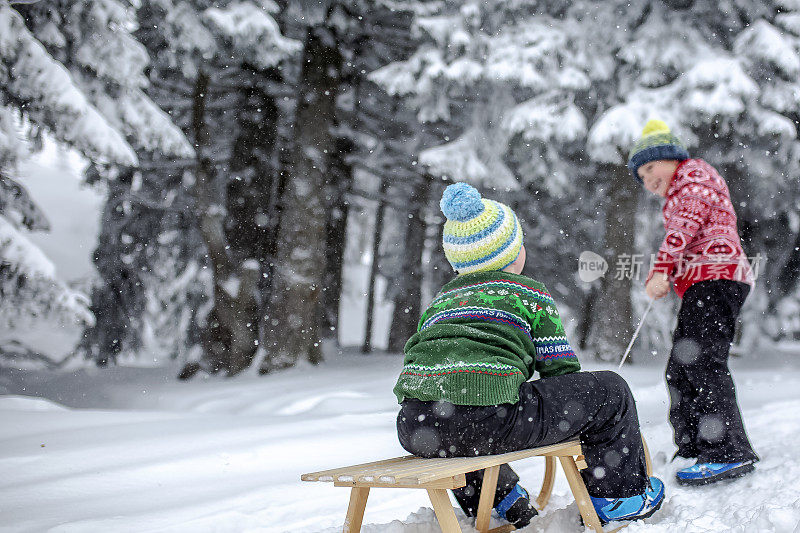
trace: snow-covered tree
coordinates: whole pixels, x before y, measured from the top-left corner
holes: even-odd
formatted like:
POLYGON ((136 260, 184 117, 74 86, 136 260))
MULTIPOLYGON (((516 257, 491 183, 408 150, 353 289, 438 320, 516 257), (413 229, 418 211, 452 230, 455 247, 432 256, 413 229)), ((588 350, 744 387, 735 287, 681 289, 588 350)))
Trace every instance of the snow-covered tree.
MULTIPOLYGON (((294 136, 278 240, 272 307, 266 326, 264 372, 292 365, 298 360, 319 361, 319 342, 329 334, 319 328, 319 306, 323 306, 328 317, 332 307, 338 303, 339 285, 330 282, 341 276, 342 247, 346 215, 325 224, 326 212, 344 213, 347 202, 336 204, 354 181, 352 170, 345 170, 327 155, 343 143, 351 148, 345 162, 352 168, 366 170, 360 175, 385 184, 395 177, 415 173, 403 171, 414 164, 409 150, 394 143, 400 121, 391 110, 391 99, 382 98, 373 84, 367 82, 366 74, 407 54, 410 45, 407 33, 402 29, 409 26, 413 10, 424 8, 424 2, 399 3, 390 1, 332 0, 298 10, 298 4, 289 3, 285 15, 296 21, 304 21, 304 53, 297 82, 298 100, 293 128, 294 136)), ((377 192, 377 210, 385 201, 383 192, 377 192)), ((381 232, 377 228, 374 239, 379 242, 381 232)), ((387 187, 379 185, 375 189, 386 192, 387 187)), ((373 257, 375 267, 380 258, 373 257)))
POLYGON ((14 306, 12 315, 22 311, 37 315, 57 311, 57 316, 91 325, 95 320, 87 308, 88 299, 67 287, 56 278, 54 268, 20 230, 46 230, 49 223, 20 184, 13 179, 17 164, 29 155, 44 134, 79 151, 93 162, 106 168, 136 165, 136 149, 140 147, 172 154, 191 154, 191 146, 170 120, 142 91, 147 82, 143 74, 148 59, 144 49, 131 35, 134 21, 130 3, 119 0, 73 0, 12 3, 2 0, 0 4, 0 207, 2 234, 3 306, 14 306))
MULTIPOLYGON (((750 328, 750 337, 755 338, 766 332, 775 338, 785 335, 791 338, 796 330, 790 327, 784 332, 780 331, 781 309, 794 308, 798 301, 798 280, 800 276, 800 220, 797 216, 797 199, 800 192, 800 154, 797 141, 797 128, 800 122, 800 3, 792 0, 777 2, 778 12, 774 17, 765 17, 758 20, 738 35, 734 44, 734 51, 743 58, 743 66, 758 88, 758 102, 768 111, 756 117, 754 127, 762 131, 782 131, 782 135, 774 135, 772 141, 759 146, 756 171, 750 180, 741 179, 738 185, 746 188, 746 200, 740 203, 739 209, 745 220, 745 245, 754 255, 757 251, 767 259, 767 265, 760 265, 760 277, 757 289, 766 301, 766 312, 775 317, 766 321, 757 319, 757 315, 765 309, 751 307, 746 321, 750 324, 759 324, 763 327, 750 328)), ((738 172, 740 165, 730 162, 730 173, 738 172)), ((745 344, 753 345, 752 339, 745 338, 745 344)))
MULTIPOLYGON (((95 303, 114 302, 115 311, 103 314, 109 322, 91 331, 93 349, 100 362, 122 350, 149 351, 148 342, 161 336, 150 333, 169 323, 167 311, 149 313, 159 303, 179 314, 179 301, 199 309, 190 317, 176 314, 173 322, 187 325, 172 351, 179 354, 202 339, 203 356, 182 374, 185 378, 199 370, 237 373, 255 360, 259 346, 264 346, 262 372, 285 366, 273 352, 266 334, 288 309, 307 314, 316 323, 322 314, 329 326, 313 335, 315 344, 335 326, 340 288, 342 248, 355 140, 365 140, 363 129, 378 137, 385 121, 368 118, 363 104, 372 89, 363 82, 364 74, 397 50, 395 44, 403 39, 392 23, 392 9, 383 5, 377 12, 369 2, 331 2, 319 11, 291 2, 234 2, 224 3, 143 1, 137 11, 139 29, 135 34, 151 54, 149 94, 194 141, 198 156, 192 160, 165 158, 158 153, 141 152, 138 171, 121 177, 115 201, 106 207, 103 244, 97 252, 99 270, 107 276, 102 290, 96 292, 95 303), (322 181, 297 201, 303 208, 319 195, 321 223, 325 230, 309 240, 278 235, 293 228, 290 190, 309 176, 300 169, 311 154, 301 146, 306 131, 328 138, 331 146, 307 168, 313 173, 323 166, 322 181), (285 261, 303 245, 317 250, 319 281, 325 297, 301 308, 272 299, 285 261), (332 83, 321 90, 319 102, 333 103, 332 114, 301 113, 298 87, 305 86, 304 76, 328 75, 315 61, 326 61, 325 50, 332 49, 344 59, 332 83), (312 45, 308 64, 297 52, 312 45), (170 281, 176 277, 185 280, 176 294, 170 281), (381 41, 369 37, 384 34, 381 41)), ((292 350, 292 356, 305 357, 303 350, 292 350)))
MULTIPOLYGON (((791 19, 790 13, 781 13, 782 4, 755 2, 733 8, 722 4, 718 10, 697 2, 686 12, 665 11, 649 18, 638 31, 649 37, 655 35, 661 39, 680 37, 673 46, 690 46, 687 54, 668 53, 659 48, 628 49, 624 58, 636 69, 655 68, 646 76, 640 76, 638 83, 623 99, 600 117, 589 136, 590 152, 596 157, 631 145, 639 134, 639 124, 652 117, 663 117, 686 140, 692 155, 706 159, 719 169, 728 182, 739 217, 739 225, 745 249, 751 256, 761 255, 777 263, 759 264, 760 278, 756 289, 767 298, 754 295, 748 311, 753 326, 764 322, 752 319, 766 311, 765 305, 779 301, 797 281, 796 268, 784 268, 791 260, 790 249, 797 233, 787 234, 787 222, 797 207, 793 205, 797 190, 800 156, 797 132, 800 87, 796 74, 799 66, 797 36, 774 25, 791 19), (675 28, 667 34, 665 28, 675 28)), ((757 327, 751 329, 748 343, 750 347, 760 336, 757 327)), ((661 345, 667 331, 660 331, 661 345)))
MULTIPOLYGON (((788 29, 796 20, 790 12, 792 2, 553 2, 521 1, 504 3, 444 2, 438 12, 417 17, 416 28, 423 38, 414 56, 373 73, 372 78, 393 94, 403 96, 422 122, 446 124, 451 132, 446 143, 423 150, 420 160, 431 172, 490 188, 519 189, 528 195, 515 195, 522 219, 533 223, 525 229, 531 273, 565 286, 566 307, 582 307, 583 333, 593 351, 603 358, 617 358, 632 333, 633 307, 630 294, 638 289, 631 279, 609 275, 584 297, 572 273, 552 266, 574 261, 583 245, 602 253, 614 267, 615 257, 635 253, 636 217, 639 193, 624 164, 629 150, 648 118, 659 117, 670 123, 696 154, 719 166, 731 184, 735 200, 743 201, 767 172, 771 185, 759 188, 759 196, 774 194, 774 187, 792 187, 780 169, 794 168, 796 133, 789 107, 796 109, 795 38, 788 29), (772 30, 772 21, 785 31, 772 30), (756 69, 769 74, 758 78, 756 69)), ((744 230, 756 217, 743 213, 744 230)))
MULTIPOLYGON (((410 59, 387 66, 371 76, 391 93, 405 97, 423 123, 448 125, 446 143, 423 150, 419 160, 432 173, 498 190, 492 194, 516 207, 526 225, 526 245, 529 250, 529 272, 543 279, 555 279, 554 288, 574 284, 561 264, 577 255, 578 236, 584 231, 594 238, 598 233, 596 225, 583 219, 594 214, 593 206, 585 205, 599 187, 591 181, 594 173, 580 147, 588 129, 587 110, 580 109, 581 99, 592 101, 592 77, 599 77, 608 71, 608 62, 597 62, 581 48, 580 23, 563 15, 565 4, 542 7, 535 2, 484 5, 476 2, 452 3, 436 14, 418 17, 417 28, 427 38, 410 59), (527 192, 532 198, 509 191, 527 192)), ((558 290, 560 296, 576 296, 576 291, 558 290)))
POLYGON ((103 234, 108 252, 98 248, 99 270, 108 276, 103 290, 97 293, 96 301, 113 300, 121 293, 121 309, 105 328, 94 329, 92 344, 99 361, 122 350, 171 356, 185 356, 200 363, 187 368, 184 378, 199 370, 237 372, 250 365, 258 347, 261 293, 269 270, 269 235, 274 232, 280 134, 276 131, 286 109, 278 109, 278 92, 282 91, 280 62, 297 54, 301 43, 283 37, 274 18, 279 8, 274 2, 225 2, 152 0, 141 2, 136 11, 139 29, 135 33, 151 55, 148 94, 164 109, 194 143, 194 157, 173 158, 159 151, 141 153, 139 170, 122 181, 117 200, 106 209, 108 231, 103 234), (174 342, 158 342, 168 334, 174 342), (202 355, 193 352, 202 345, 202 355))

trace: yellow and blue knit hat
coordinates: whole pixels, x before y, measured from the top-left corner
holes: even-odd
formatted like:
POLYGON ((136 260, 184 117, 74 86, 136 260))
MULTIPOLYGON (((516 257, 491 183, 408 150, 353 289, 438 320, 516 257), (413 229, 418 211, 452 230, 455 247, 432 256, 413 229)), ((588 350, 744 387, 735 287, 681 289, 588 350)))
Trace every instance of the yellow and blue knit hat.
POLYGON ((520 253, 523 242, 523 232, 517 217, 509 207, 499 202, 482 198, 479 192, 473 187, 465 183, 455 183, 446 188, 440 202, 440 207, 447 220, 444 225, 443 234, 443 245, 446 258, 459 275, 475 272, 501 270, 514 262, 520 253))
POLYGON ((659 160, 675 160, 682 161, 690 157, 688 151, 678 138, 673 134, 665 122, 653 119, 647 122, 640 138, 629 153, 628 167, 636 180, 642 181, 638 174, 638 168, 649 162, 659 160))

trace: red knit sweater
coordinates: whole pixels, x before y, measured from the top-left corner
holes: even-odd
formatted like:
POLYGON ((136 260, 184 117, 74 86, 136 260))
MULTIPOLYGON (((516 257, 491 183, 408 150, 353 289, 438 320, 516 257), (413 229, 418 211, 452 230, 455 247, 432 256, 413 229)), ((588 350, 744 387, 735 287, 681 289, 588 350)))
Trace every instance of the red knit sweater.
POLYGON ((734 280, 753 285, 754 281, 752 269, 742 248, 737 229, 737 221, 726 182, 711 165, 700 159, 689 159, 679 163, 666 194, 666 202, 663 208, 664 224, 666 235, 647 279, 651 279, 655 272, 662 272, 668 275, 678 296, 682 298, 684 293, 692 284, 702 281, 718 279, 734 280))

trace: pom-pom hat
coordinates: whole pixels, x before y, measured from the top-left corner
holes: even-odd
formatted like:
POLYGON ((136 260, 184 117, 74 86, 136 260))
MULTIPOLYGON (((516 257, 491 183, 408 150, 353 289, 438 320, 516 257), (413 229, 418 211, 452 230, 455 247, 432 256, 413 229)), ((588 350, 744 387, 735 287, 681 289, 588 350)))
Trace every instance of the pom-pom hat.
POLYGON ((455 183, 446 188, 440 202, 440 207, 447 220, 444 225, 443 234, 443 244, 445 255, 452 267, 460 275, 475 272, 501 270, 514 262, 520 253, 523 242, 522 228, 514 212, 507 206, 499 202, 483 198, 475 188, 465 183, 455 183))
POLYGON ((660 120, 650 120, 646 124, 641 137, 629 154, 628 167, 636 180, 642 181, 638 173, 638 168, 649 162, 659 160, 675 160, 682 161, 690 157, 688 151, 678 138, 672 133, 666 123, 660 120))

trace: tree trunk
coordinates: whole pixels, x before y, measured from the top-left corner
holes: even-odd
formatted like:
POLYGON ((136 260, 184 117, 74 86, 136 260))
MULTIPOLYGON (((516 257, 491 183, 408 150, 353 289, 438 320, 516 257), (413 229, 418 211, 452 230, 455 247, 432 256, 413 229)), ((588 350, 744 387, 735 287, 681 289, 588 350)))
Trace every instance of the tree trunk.
POLYGON ((326 218, 325 185, 327 155, 336 149, 332 128, 335 124, 335 100, 340 76, 342 59, 333 36, 326 28, 318 27, 309 29, 305 42, 294 131, 296 142, 290 158, 289 176, 284 194, 272 289, 273 299, 266 319, 265 344, 266 356, 261 365, 260 372, 265 373, 295 365, 298 359, 306 359, 313 363, 321 362, 320 338, 319 331, 321 295, 325 270, 325 230, 326 218))
POLYGON ((800 231, 796 233, 792 243, 788 249, 787 255, 783 259, 781 267, 778 269, 779 273, 777 277, 777 284, 782 294, 789 294, 797 285, 800 278, 800 231))
POLYGON ((246 261, 236 266, 230 256, 228 243, 223 228, 223 210, 214 194, 212 183, 215 171, 214 165, 207 152, 210 137, 206 122, 206 107, 209 81, 209 75, 201 71, 198 75, 193 96, 192 117, 192 128, 197 156, 194 190, 202 235, 207 247, 214 283, 214 306, 207 319, 207 323, 202 335, 204 354, 200 367, 185 368, 181 373, 181 378, 188 378, 201 368, 212 373, 224 370, 231 376, 250 366, 257 349, 258 333, 258 309, 256 293, 259 276, 259 270, 256 261, 246 261))
POLYGON ((101 367, 116 363, 117 354, 123 351, 133 352, 139 348, 141 341, 139 324, 141 315, 145 307, 145 299, 141 284, 139 263, 129 264, 120 260, 120 256, 132 254, 133 245, 122 242, 121 236, 126 233, 126 211, 123 204, 131 181, 132 173, 128 171, 122 173, 117 180, 110 182, 108 186, 108 198, 103 209, 101 231, 98 237, 98 244, 93 253, 93 261, 102 282, 93 288, 91 309, 97 319, 95 325, 85 330, 81 346, 92 359, 101 367))
POLYGON ((237 91, 240 102, 237 106, 235 124, 237 135, 233 144, 230 162, 231 175, 227 185, 226 205, 225 234, 233 258, 240 262, 252 257, 261 263, 262 271, 267 272, 267 265, 272 259, 269 251, 274 249, 274 233, 271 219, 277 199, 274 194, 278 172, 275 160, 275 150, 278 134, 279 111, 274 97, 269 94, 263 86, 271 77, 270 73, 256 70, 246 70, 247 77, 237 91))
POLYGON ((593 328, 593 334, 589 340, 589 344, 594 350, 598 359, 606 361, 616 361, 621 357, 633 332, 633 312, 631 294, 633 281, 630 271, 617 271, 618 258, 624 254, 633 255, 635 234, 635 218, 638 201, 638 192, 634 187, 627 167, 619 165, 606 165, 599 168, 599 172, 607 173, 610 178, 606 213, 604 246, 603 255, 609 265, 609 269, 602 281, 600 292, 591 309, 593 328))
POLYGON ((393 352, 402 352, 407 339, 416 332, 418 320, 421 313, 422 285, 422 263, 426 231, 425 214, 431 187, 431 177, 426 175, 416 183, 411 198, 412 209, 409 214, 405 237, 405 244, 403 252, 404 259, 398 282, 399 285, 394 303, 394 310, 389 334, 388 351, 393 352))
POLYGON ((191 125, 197 157, 194 192, 197 206, 200 230, 206 245, 211 266, 214 285, 214 306, 207 318, 207 322, 202 334, 204 352, 202 366, 208 372, 215 373, 227 368, 226 360, 226 351, 230 344, 231 331, 225 324, 225 308, 229 303, 223 291, 218 291, 220 280, 228 277, 230 268, 221 223, 219 210, 212 210, 212 195, 210 183, 213 177, 213 165, 207 153, 210 142, 208 129, 205 123, 205 114, 210 77, 207 73, 200 71, 197 76, 192 102, 192 114, 191 125))
POLYGON ((349 209, 347 194, 350 189, 353 177, 352 168, 345 160, 345 156, 353 150, 352 143, 347 139, 336 139, 337 148, 330 156, 330 170, 328 177, 328 218, 326 224, 326 239, 325 246, 326 268, 323 282, 322 327, 321 337, 336 339, 338 343, 339 306, 341 297, 347 224, 349 209))
POLYGON ((383 224, 386 205, 385 197, 388 186, 386 178, 382 176, 379 193, 379 201, 376 213, 373 237, 372 258, 369 278, 367 292, 368 299, 366 309, 366 319, 364 339, 361 350, 363 354, 372 352, 372 332, 374 320, 375 304, 375 288, 379 265, 381 237, 383 232, 383 224))
MULTIPOLYGON (((444 253, 442 244, 443 240, 444 224, 446 223, 446 219, 442 213, 437 210, 438 214, 438 222, 436 228, 436 235, 432 242, 432 249, 429 250, 429 256, 427 267, 428 275, 428 287, 433 296, 448 282, 454 278, 455 273, 444 253)), ((433 188, 434 198, 441 198, 444 188, 440 185, 433 188)))

